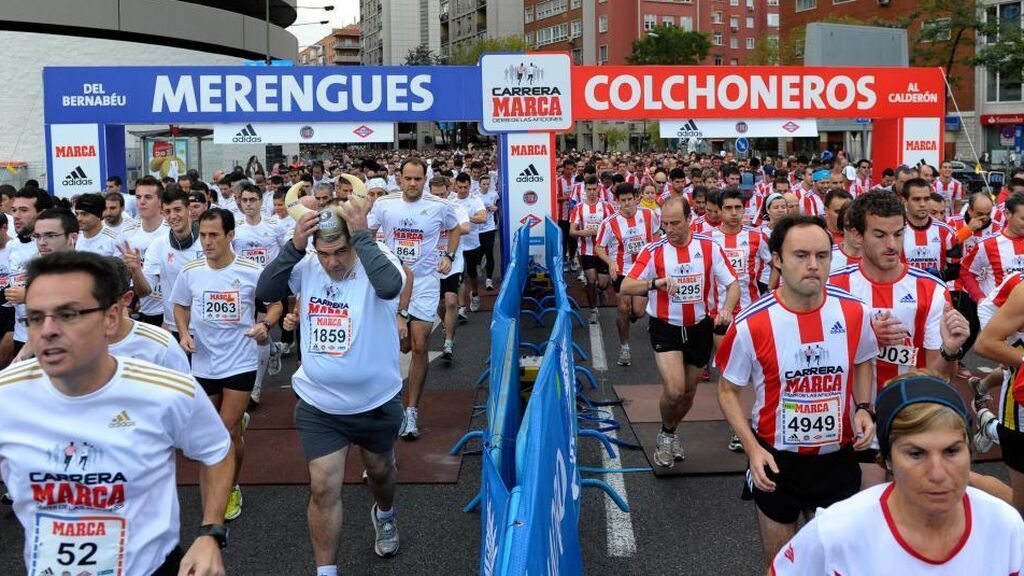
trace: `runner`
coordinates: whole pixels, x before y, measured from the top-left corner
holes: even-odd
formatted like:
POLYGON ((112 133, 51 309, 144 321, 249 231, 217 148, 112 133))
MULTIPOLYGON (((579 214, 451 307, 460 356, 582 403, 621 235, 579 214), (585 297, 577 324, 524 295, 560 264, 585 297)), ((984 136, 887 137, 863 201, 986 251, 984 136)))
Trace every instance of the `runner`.
MULTIPOLYGON (((394 503, 396 476, 393 448, 404 416, 401 403, 402 379, 399 364, 399 336, 395 321, 400 291, 407 298, 412 290, 397 258, 374 241, 365 209, 351 201, 337 206, 342 218, 328 218, 329 226, 320 226, 320 214, 308 213, 299 218, 293 239, 261 275, 256 298, 276 302, 290 291, 301 295, 298 315, 289 314, 291 322, 297 320, 302 331, 303 361, 291 382, 300 399, 294 417, 310 476, 309 526, 318 576, 337 576, 338 549, 342 525, 342 489, 349 444, 358 444, 367 474, 367 483, 375 499, 370 514, 375 531, 374 553, 384 558, 398 553, 399 539, 394 503), (310 237, 314 237, 315 256, 305 253, 310 237)), ((421 190, 425 167, 420 160, 407 160, 400 173, 408 194, 421 190)))
POLYGON ((904 236, 903 256, 906 262, 912 267, 924 270, 944 280, 951 280, 959 276, 959 266, 950 263, 959 257, 959 250, 954 251, 954 231, 944 222, 930 217, 928 206, 932 189, 924 179, 914 178, 905 182, 902 188, 902 199, 906 208, 906 230, 904 236))
POLYGON ((849 189, 850 194, 855 197, 867 192, 871 190, 873 186, 871 175, 872 164, 870 160, 866 159, 862 159, 857 162, 856 169, 856 176, 849 189))
POLYGON ((890 382, 887 391, 878 397, 878 433, 883 461, 893 474, 893 482, 872 488, 820 511, 774 558, 769 576, 818 576, 827 574, 1019 574, 1024 568, 1024 522, 1012 507, 968 485, 972 465, 968 441, 969 415, 960 394, 944 380, 917 371, 890 382))
POLYGON ((192 372, 218 410, 226 428, 230 432, 234 453, 234 484, 224 516, 225 520, 234 520, 242 514, 242 496, 237 480, 244 457, 243 418, 256 380, 259 361, 258 346, 269 343, 269 329, 281 315, 282 307, 279 302, 269 305, 267 319, 256 323, 255 288, 262 267, 231 250, 235 227, 233 214, 224 208, 212 208, 201 216, 199 231, 204 256, 184 265, 177 277, 171 295, 176 325, 179 329, 178 340, 184 350, 192 355, 192 372))
POLYGON ((480 260, 480 244, 479 227, 487 222, 487 210, 480 196, 475 196, 470 194, 471 179, 469 174, 464 172, 456 176, 454 183, 455 192, 447 197, 450 203, 462 207, 465 211, 471 223, 471 229, 467 232, 463 231, 460 236, 459 248, 461 249, 464 263, 464 280, 460 289, 459 300, 460 305, 459 314, 460 318, 466 318, 465 309, 468 303, 469 310, 474 313, 480 311, 480 304, 478 278, 478 271, 480 260))
POLYGON ((595 254, 595 242, 602 222, 615 214, 614 207, 600 199, 597 179, 589 176, 585 181, 585 200, 573 208, 571 217, 569 234, 578 241, 578 251, 586 284, 585 290, 588 304, 591 309, 589 323, 596 324, 599 320, 598 304, 600 300, 599 293, 603 293, 609 285, 609 271, 607 265, 595 254))
POLYGON ((946 218, 953 214, 959 214, 962 206, 966 197, 965 189, 960 181, 952 177, 953 171, 953 166, 951 162, 947 160, 942 162, 940 166, 940 176, 932 183, 934 190, 944 198, 946 203, 946 218))
MULTIPOLYGON (((722 213, 721 225, 708 234, 718 245, 722 247, 739 283, 740 291, 740 298, 733 312, 733 316, 739 313, 760 297, 760 293, 757 282, 763 268, 771 265, 771 257, 762 232, 755 228, 742 225, 745 213, 743 193, 735 188, 727 188, 715 196, 714 206, 722 213)), ((718 285, 714 302, 725 302, 727 286, 718 285)), ((716 344, 720 339, 727 325, 721 325, 716 328, 716 344)), ((714 309, 710 313, 713 317, 718 313, 714 309)))
POLYGON ((117 244, 118 237, 116 232, 105 227, 103 217, 106 206, 104 199, 98 194, 83 194, 77 198, 75 205, 75 214, 77 218, 79 231, 74 245, 76 250, 93 252, 105 256, 115 256, 119 255, 117 244))
POLYGON ((131 272, 121 259, 111 258, 111 262, 117 268, 119 275, 121 296, 118 302, 121 312, 118 316, 119 322, 115 334, 110 338, 109 351, 111 355, 146 361, 185 374, 191 374, 191 367, 187 356, 171 333, 157 326, 152 326, 143 322, 131 319, 126 312, 130 310, 134 295, 131 285, 131 272))
MULTIPOLYGON (((153 176, 145 176, 136 183, 136 195, 139 218, 135 226, 130 226, 123 231, 119 240, 118 251, 127 264, 130 260, 129 271, 133 276, 133 285, 138 285, 145 265, 144 256, 149 246, 155 239, 168 235, 169 227, 164 223, 161 207, 162 184, 153 176)), ((137 318, 141 322, 158 327, 162 325, 164 317, 164 304, 162 300, 162 287, 158 276, 151 276, 148 280, 148 285, 151 289, 149 294, 139 298, 137 318)))
POLYGON ((824 198, 829 186, 829 180, 832 174, 826 169, 820 169, 812 172, 810 168, 807 169, 814 184, 809 188, 806 186, 800 190, 800 211, 802 215, 819 216, 825 216, 825 211, 824 198))
POLYGON ((125 213, 124 202, 125 204, 124 195, 119 192, 108 192, 105 197, 105 209, 103 213, 103 221, 105 228, 112 231, 119 239, 123 231, 136 225, 136 220, 125 213))
POLYGON ((28 333, 24 323, 25 313, 24 299, 25 295, 26 269, 29 262, 38 255, 38 248, 32 236, 34 224, 39 213, 52 207, 53 203, 52 197, 45 191, 37 188, 22 188, 15 195, 12 202, 14 228, 17 235, 16 241, 12 243, 9 255, 9 267, 10 273, 5 295, 9 304, 14 304, 15 320, 12 352, 16 355, 27 342, 28 333))
POLYGON ((38 258, 28 266, 27 322, 31 346, 41 351, 39 359, 16 364, 0 374, 0 468, 14 498, 14 510, 25 531, 25 567, 29 574, 45 574, 64 569, 70 573, 170 575, 185 574, 224 575, 220 549, 226 544, 227 532, 222 519, 231 479, 230 440, 212 405, 190 376, 137 360, 110 356, 107 344, 119 325, 119 283, 117 271, 108 260, 92 253, 62 252, 38 258), (204 484, 202 495, 202 529, 186 555, 178 548, 180 526, 175 467, 175 449, 198 461, 204 484), (63 462, 68 447, 86 447, 78 461, 63 462))
POLYGON ((423 194, 426 165, 419 157, 410 156, 405 159, 400 167, 402 192, 387 195, 374 202, 368 218, 371 231, 384 230, 386 244, 414 274, 412 299, 408 310, 400 310, 400 314, 409 318, 409 333, 412 355, 409 369, 407 406, 401 436, 416 439, 420 434, 418 423, 420 398, 426 379, 428 367, 428 343, 440 296, 440 283, 436 273, 446 274, 450 271, 460 239, 459 223, 454 207, 446 200, 423 194), (448 252, 440 259, 434 249, 442 230, 449 230, 448 252))
POLYGON ((851 194, 841 189, 833 188, 826 193, 824 201, 825 211, 825 218, 828 230, 832 238, 834 246, 842 244, 844 236, 843 226, 841 226, 839 216, 845 207, 849 205, 853 198, 851 194))
POLYGON ((703 369, 710 361, 712 341, 712 322, 708 315, 716 284, 727 287, 724 305, 716 318, 715 325, 728 325, 740 296, 740 286, 724 252, 710 237, 689 232, 692 215, 685 199, 673 197, 662 206, 662 225, 667 237, 646 246, 638 255, 622 284, 622 293, 631 296, 648 296, 647 313, 649 317, 648 329, 663 387, 659 404, 662 421, 655 454, 656 465, 670 468, 686 457, 676 431, 678 424, 690 410, 703 369))
MULTIPOLYGON (((451 267, 447 274, 437 273, 440 279, 442 326, 444 330, 444 341, 442 349, 442 359, 450 363, 454 358, 454 339, 458 324, 468 320, 464 309, 459 308, 459 294, 464 268, 464 253, 461 240, 451 267)), ((467 235, 471 230, 471 224, 464 204, 453 203, 459 223, 460 232, 467 235)), ((435 176, 430 183, 431 194, 440 198, 448 197, 447 179, 443 176, 435 176)), ((443 258, 448 251, 449 230, 442 230, 437 246, 438 258, 443 258)))
POLYGON ((105 197, 114 194, 121 194, 123 202, 121 204, 127 217, 130 218, 137 218, 138 213, 137 208, 136 198, 133 192, 123 190, 123 182, 120 176, 114 175, 109 175, 106 181, 105 197))
POLYGON ((781 271, 780 287, 757 302, 736 319, 720 345, 715 361, 720 368, 719 399, 723 412, 740 439, 749 460, 746 488, 756 504, 765 563, 769 564, 784 543, 795 535, 800 514, 810 517, 818 507, 827 506, 855 494, 860 486, 860 471, 853 451, 869 448, 874 432, 870 403, 871 393, 870 362, 878 353, 867 306, 847 292, 826 284, 831 254, 831 242, 823 222, 816 217, 800 216, 787 218, 774 228, 769 242, 774 266, 781 271), (749 420, 740 403, 741 389, 752 384, 757 397, 749 420))
POLYGON ((566 159, 562 165, 562 173, 558 179, 557 201, 558 203, 557 220, 562 232, 565 271, 576 271, 580 269, 576 258, 577 252, 577 240, 570 233, 570 219, 572 208, 573 191, 575 183, 576 164, 572 159, 566 159))
POLYGON ((977 249, 967 254, 962 262, 960 278, 963 282, 964 288, 975 302, 979 302, 988 294, 992 293, 1008 274, 1024 270, 1024 194, 1011 194, 1005 202, 1006 219, 1002 233, 992 235, 984 239, 977 245, 977 249))
MULTIPOLYGON (((630 337, 630 325, 644 316, 647 305, 647 295, 633 296, 622 293, 622 285, 626 274, 645 245, 652 243, 660 236, 661 223, 658 214, 649 208, 638 208, 636 188, 627 184, 623 184, 615 188, 619 211, 602 222, 596 239, 595 254, 606 266, 617 294, 617 327, 620 344, 620 352, 616 363, 620 366, 629 366, 631 362, 630 337)), ((653 188, 653 184, 647 183, 643 188, 653 188)))
POLYGON ((500 198, 498 192, 490 185, 490 175, 481 175, 480 182, 481 191, 480 196, 486 210, 486 222, 479 227, 480 249, 481 260, 486 260, 485 269, 485 289, 492 292, 495 288, 494 283, 495 259, 494 255, 495 241, 497 230, 497 220, 500 198))
MULTIPOLYGON (((951 217, 947 223, 954 229, 955 235, 954 241, 960 246, 961 253, 965 256, 974 252, 978 247, 982 240, 991 235, 998 234, 1002 231, 1002 226, 992 221, 993 203, 991 197, 984 193, 980 192, 969 196, 964 214, 951 217)), ((970 350, 981 329, 978 311, 978 304, 969 295, 959 275, 949 286, 951 290, 951 298, 956 309, 969 320, 972 333, 964 345, 964 350, 970 350)), ((962 376, 973 377, 973 374, 959 374, 962 376)), ((961 265, 960 275, 962 276, 963 270, 961 265)))

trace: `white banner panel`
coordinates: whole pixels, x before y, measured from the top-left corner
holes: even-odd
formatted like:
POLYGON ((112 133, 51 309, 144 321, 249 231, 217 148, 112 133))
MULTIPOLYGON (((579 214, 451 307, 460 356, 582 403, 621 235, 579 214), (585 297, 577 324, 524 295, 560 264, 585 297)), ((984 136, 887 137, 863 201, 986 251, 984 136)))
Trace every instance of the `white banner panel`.
POLYGON ((58 196, 67 198, 84 193, 98 193, 106 188, 101 176, 99 124, 52 124, 50 128, 50 151, 53 188, 52 192, 58 196))
POLYGON ((482 99, 482 125, 485 130, 492 133, 513 131, 542 130, 552 131, 567 130, 572 127, 571 92, 571 63, 568 54, 485 54, 480 59, 482 99))
POLYGON ((523 225, 531 225, 530 254, 538 258, 540 263, 545 262, 544 245, 544 218, 554 214, 555 202, 555 188, 553 133, 510 133, 505 136, 505 145, 503 167, 507 184, 507 204, 504 208, 507 212, 508 226, 504 227, 502 241, 511 246, 512 235, 523 225))
POLYGON ((923 161, 934 167, 940 166, 940 158, 941 138, 943 127, 941 118, 904 118, 901 134, 901 163, 910 166, 915 166, 923 161))
POLYGON ((701 119, 669 120, 659 120, 659 134, 661 138, 672 139, 683 138, 687 139, 734 138, 818 137, 818 131, 816 119, 760 119, 746 120, 724 119, 701 119))
POLYGON ((243 123, 214 124, 214 144, 242 144, 261 143, 272 144, 295 143, 392 143, 394 139, 394 124, 390 122, 333 122, 311 123, 254 123, 243 123))

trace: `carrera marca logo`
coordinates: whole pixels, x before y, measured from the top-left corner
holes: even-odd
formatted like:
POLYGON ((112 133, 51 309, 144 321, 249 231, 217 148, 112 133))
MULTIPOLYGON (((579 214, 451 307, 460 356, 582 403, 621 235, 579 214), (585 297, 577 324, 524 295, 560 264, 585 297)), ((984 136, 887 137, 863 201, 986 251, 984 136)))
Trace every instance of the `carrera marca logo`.
POLYGON ((63 146, 59 145, 55 147, 55 157, 62 158, 97 157, 96 145, 73 145, 63 146))
POLYGON ((905 150, 910 151, 934 151, 938 149, 937 141, 931 140, 909 140, 905 142, 905 150))
POLYGON ((511 145, 511 156, 515 157, 518 156, 547 156, 547 145, 541 144, 533 145, 535 144, 529 144, 527 145, 511 145))
POLYGON ((492 115, 497 123, 505 119, 516 122, 529 119, 555 119, 563 117, 562 94, 558 87, 538 85, 544 79, 544 69, 533 63, 522 63, 509 65, 504 71, 506 86, 493 88, 491 93, 492 101, 492 115))

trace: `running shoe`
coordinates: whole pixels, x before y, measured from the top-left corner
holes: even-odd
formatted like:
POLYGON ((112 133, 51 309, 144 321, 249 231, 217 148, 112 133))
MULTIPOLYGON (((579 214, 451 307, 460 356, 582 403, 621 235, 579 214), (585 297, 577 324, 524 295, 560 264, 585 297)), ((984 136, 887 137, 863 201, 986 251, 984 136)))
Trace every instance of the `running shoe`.
POLYGON ((243 497, 239 486, 235 485, 230 494, 225 513, 225 521, 232 521, 241 516, 242 512, 243 497))
POLYGON ((246 432, 250 422, 251 418, 249 412, 244 412, 243 415, 240 426, 241 433, 243 436, 246 432))
POLYGON ((465 307, 459 307, 458 312, 458 324, 464 324, 468 322, 468 316, 465 307))
POLYGON ((448 363, 451 363, 453 360, 453 344, 446 342, 443 346, 441 357, 448 363))
POLYGON ((420 437, 420 431, 418 427, 418 408, 408 407, 405 412, 405 416, 402 429, 400 432, 400 436, 408 439, 415 439, 420 437))
POLYGON ((672 434, 672 446, 671 448, 674 461, 681 461, 686 458, 685 453, 681 445, 681 442, 677 434, 672 434))
POLYGON ((485 289, 489 291, 493 291, 495 289, 494 286, 493 281, 489 278, 487 278, 485 282, 485 289))
POLYGON ((283 344, 271 342, 270 355, 268 363, 267 372, 271 376, 279 374, 282 368, 283 344))
POLYGON ((968 386, 972 392, 973 400, 972 404, 976 413, 980 415, 980 410, 988 407, 992 400, 992 396, 988 392, 987 388, 981 378, 977 377, 972 377, 967 380, 968 386))
POLYGON ((261 383, 257 382, 250 394, 250 403, 255 406, 259 406, 261 399, 261 391, 262 387, 261 383))
POLYGON ((375 503, 371 508, 371 518, 375 532, 375 539, 374 550, 377 555, 382 558, 386 558, 394 556, 397 552, 399 547, 399 538, 397 526, 397 518, 394 514, 389 518, 383 520, 378 518, 378 510, 375 503))
POLYGON ((581 269, 578 274, 577 279, 580 283, 586 284, 586 277, 583 271, 581 269))
POLYGON ((279 344, 281 348, 281 356, 286 357, 290 356, 294 351, 296 346, 294 342, 288 343, 280 342, 279 344))
POLYGON ((481 301, 478 295, 473 294, 471 297, 470 308, 469 306, 470 311, 475 313, 479 311, 481 307, 481 301))
POLYGON ((0 504, 8 506, 13 505, 13 500, 11 497, 9 492, 5 490, 0 497, 0 504))
POLYGON ((989 435, 987 431, 989 425, 992 421, 996 420, 996 416, 987 408, 982 408, 978 413, 978 428, 973 437, 973 443, 976 451, 984 453, 990 451, 995 442, 989 435))
POLYGON ((621 347, 617 362, 618 366, 631 366, 631 350, 627 347, 621 347))
POLYGON ((580 265, 578 260, 574 258, 571 261, 571 269, 574 271, 579 271, 580 269, 580 265))
POLYGON ((597 308, 593 308, 590 313, 589 322, 591 324, 599 324, 599 313, 597 308))
POLYGON ((957 363, 957 376, 964 379, 968 379, 972 377, 973 373, 971 370, 961 363, 957 363))
POLYGON ((677 435, 671 434, 662 431, 658 433, 657 440, 654 456, 655 463, 659 466, 667 468, 673 468, 675 461, 674 446, 677 441, 677 435))
POLYGON ((734 433, 731 438, 729 442, 727 447, 730 451, 738 453, 744 452, 742 444, 737 434, 734 433))
POLYGON ((701 376, 701 381, 705 382, 710 381, 711 381, 711 374, 710 369, 709 367, 705 367, 703 372, 701 376))

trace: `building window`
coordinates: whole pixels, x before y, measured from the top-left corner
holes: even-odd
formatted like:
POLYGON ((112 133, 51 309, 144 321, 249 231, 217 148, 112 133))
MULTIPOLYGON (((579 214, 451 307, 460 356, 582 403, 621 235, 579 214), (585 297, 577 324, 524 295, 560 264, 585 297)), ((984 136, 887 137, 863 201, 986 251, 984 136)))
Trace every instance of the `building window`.
POLYGON ((608 45, 601 45, 599 48, 598 60, 598 64, 605 64, 608 60, 608 45))
POLYGON ((754 18, 752 17, 746 17, 745 22, 747 30, 748 29, 753 29, 754 27, 754 18))
POLYGON ((750 50, 754 49, 755 41, 753 37, 747 37, 745 41, 746 49, 750 50))
POLYGON ((795 11, 800 12, 800 11, 811 10, 816 9, 817 5, 817 0, 795 0, 796 2, 795 11))
POLYGON ((949 41, 951 37, 950 32, 951 22, 951 18, 942 18, 927 22, 922 22, 922 32, 926 33, 928 39, 922 39, 919 41, 927 43, 933 41, 949 41))
POLYGON ((733 66, 738 66, 739 64, 739 63, 738 59, 732 58, 734 59, 730 59, 730 65, 733 66))
POLYGON ((672 16, 662 16, 662 25, 667 26, 665 27, 670 27, 674 26, 674 17, 672 16))
POLYGON ((578 9, 581 7, 582 1, 583 0, 571 0, 570 3, 570 9, 578 9))
POLYGON ((532 46, 534 41, 534 36, 533 32, 527 32, 525 35, 525 42, 527 46, 532 46))
POLYGON ((712 44, 718 46, 722 46, 723 44, 723 38, 722 33, 718 32, 717 32, 713 34, 712 44))
POLYGON ((738 41, 738 37, 732 36, 729 43, 731 49, 738 49, 739 45, 738 41))
POLYGON ((540 29, 536 31, 536 43, 537 47, 549 44, 564 41, 568 39, 568 26, 565 22, 564 23, 540 29))
POLYGON ((777 7, 779 4, 779 0, 767 0, 767 6, 772 7, 777 7))
POLYGON ((712 24, 723 24, 723 13, 720 11, 714 11, 712 14, 712 24))
POLYGON ((754 0, 746 0, 746 6, 750 11, 754 10, 754 0))
POLYGON ((582 48, 576 48, 572 50, 572 58, 573 64, 578 65, 582 64, 582 48))
POLYGON ((739 6, 739 0, 730 0, 730 6, 739 6))
POLYGON ((536 5, 536 20, 542 20, 566 11, 566 0, 547 0, 536 5))
POLYGON ((738 30, 739 28, 739 17, 733 16, 731 16, 729 22, 730 27, 734 30, 738 30))
POLYGON ((649 31, 653 30, 657 24, 657 19, 656 15, 650 14, 644 14, 644 30, 649 31))
POLYGON ((598 19, 598 30, 600 33, 604 33, 608 31, 608 15, 601 15, 598 19))
POLYGON ((853 1, 855 0, 832 0, 832 2, 834 5, 839 4, 843 4, 848 3, 853 1))
POLYGON ((534 10, 533 6, 525 8, 524 17, 524 22, 528 24, 533 22, 534 18, 534 10))
POLYGON ((680 16, 680 26, 683 30, 688 31, 693 31, 693 18, 689 16, 680 16))
POLYGON ((714 58, 714 65, 719 66, 723 65, 723 59, 722 55, 715 55, 714 58))
POLYGON ((571 27, 570 35, 573 39, 582 35, 582 20, 575 20, 571 22, 571 27))
POLYGON ((767 16, 767 23, 766 21, 768 27, 779 27, 779 13, 768 13, 767 16))

